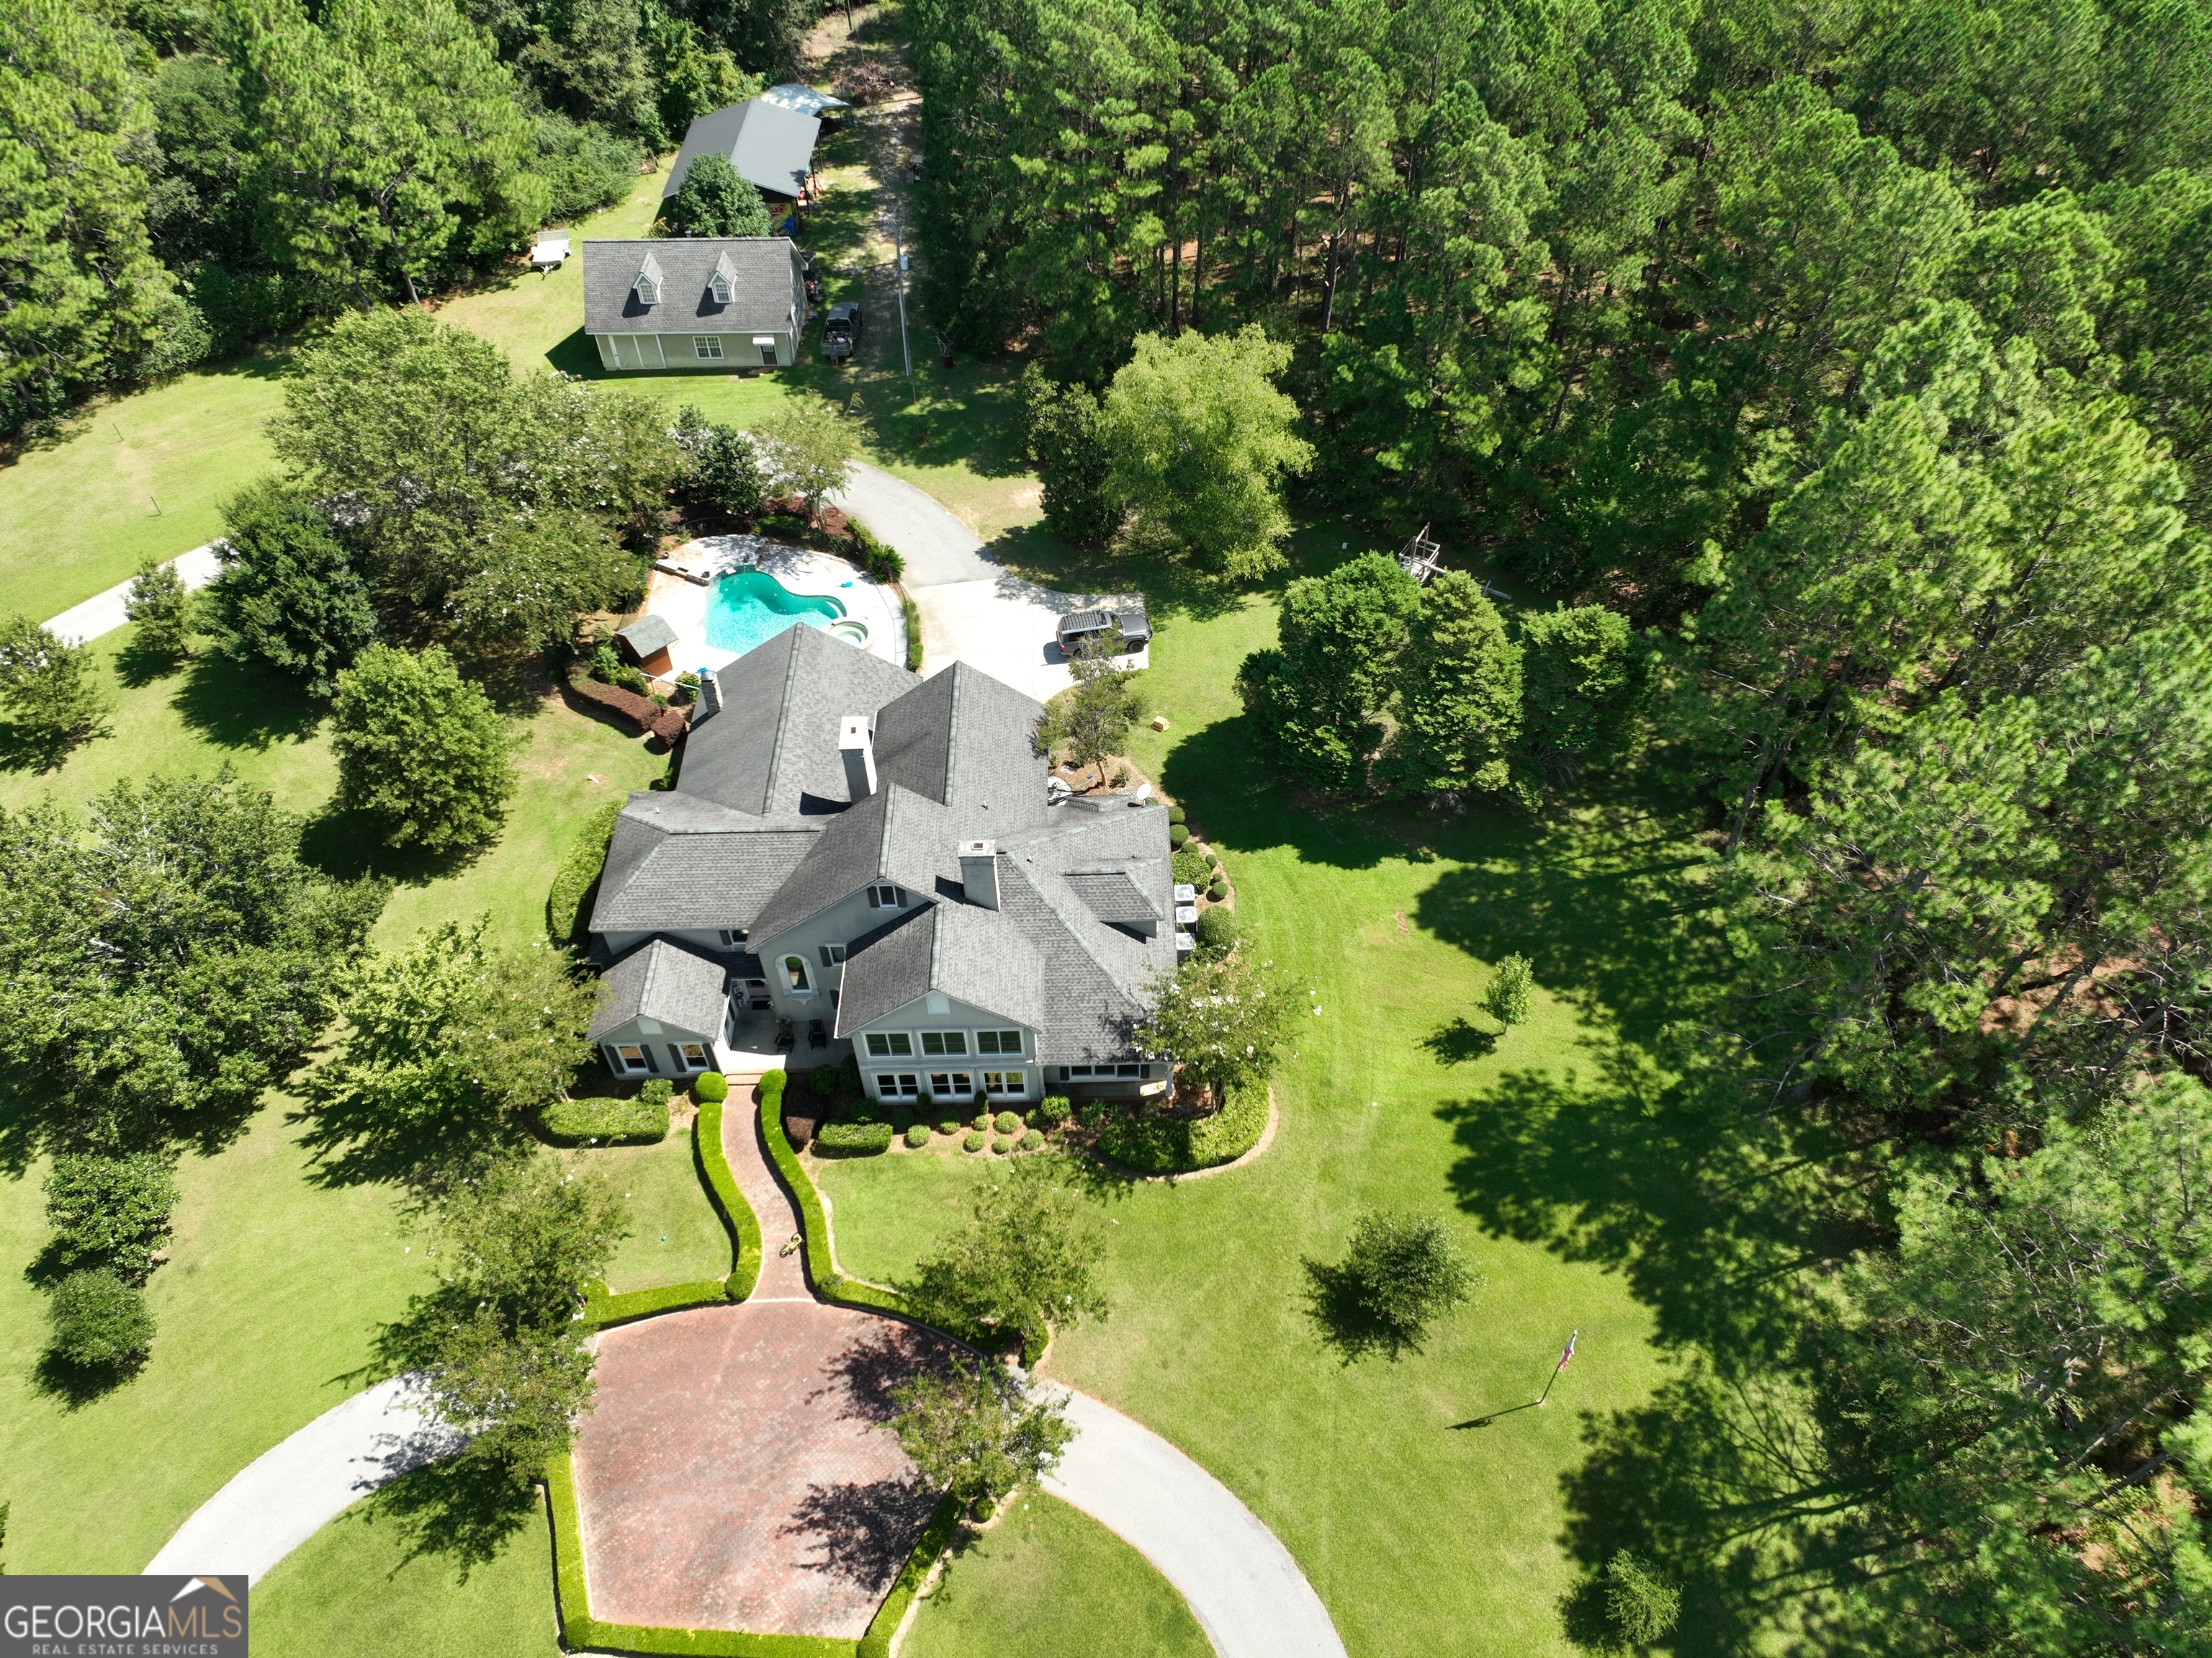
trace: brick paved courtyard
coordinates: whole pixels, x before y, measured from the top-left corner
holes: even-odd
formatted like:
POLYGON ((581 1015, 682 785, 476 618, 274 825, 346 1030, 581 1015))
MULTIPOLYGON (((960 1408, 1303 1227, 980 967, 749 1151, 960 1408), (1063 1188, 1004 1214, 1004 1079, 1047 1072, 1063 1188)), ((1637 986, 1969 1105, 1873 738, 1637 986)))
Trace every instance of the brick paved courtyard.
POLYGON ((935 1506, 887 1426, 890 1388, 945 1349, 942 1341, 890 1319, 793 1298, 694 1309, 608 1331, 599 1338, 598 1407, 585 1419, 574 1458, 591 1610, 599 1619, 635 1624, 857 1637, 863 1633, 935 1506))

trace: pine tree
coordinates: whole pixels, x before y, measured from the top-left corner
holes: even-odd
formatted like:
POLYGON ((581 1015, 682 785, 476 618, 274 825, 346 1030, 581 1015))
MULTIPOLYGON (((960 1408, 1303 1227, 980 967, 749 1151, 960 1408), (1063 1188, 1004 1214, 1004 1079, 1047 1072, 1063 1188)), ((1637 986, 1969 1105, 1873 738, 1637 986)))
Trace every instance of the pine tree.
POLYGON ((1352 560, 1324 577, 1299 578, 1288 586, 1278 622, 1279 648, 1253 653, 1240 667, 1237 686, 1265 753, 1310 788, 1328 794, 1349 793, 1361 787, 1384 731, 1379 716, 1389 702, 1409 625, 1423 604, 1420 588, 1387 555, 1370 554, 1352 560))
POLYGON ((1420 592, 1419 607, 1397 661, 1395 705, 1399 722, 1387 765, 1398 787, 1413 793, 1497 792, 1507 787, 1522 727, 1522 649, 1508 637, 1503 618, 1473 576, 1449 570, 1437 574, 1420 592))

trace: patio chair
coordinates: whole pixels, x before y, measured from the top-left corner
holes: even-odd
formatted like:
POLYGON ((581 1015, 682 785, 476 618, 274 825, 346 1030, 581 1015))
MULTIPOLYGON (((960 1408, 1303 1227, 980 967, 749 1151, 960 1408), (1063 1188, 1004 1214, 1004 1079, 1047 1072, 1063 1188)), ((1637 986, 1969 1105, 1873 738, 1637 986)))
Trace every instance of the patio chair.
POLYGON ((807 1037, 809 1048, 826 1048, 828 1039, 823 1021, 817 1019, 809 1021, 807 1037))

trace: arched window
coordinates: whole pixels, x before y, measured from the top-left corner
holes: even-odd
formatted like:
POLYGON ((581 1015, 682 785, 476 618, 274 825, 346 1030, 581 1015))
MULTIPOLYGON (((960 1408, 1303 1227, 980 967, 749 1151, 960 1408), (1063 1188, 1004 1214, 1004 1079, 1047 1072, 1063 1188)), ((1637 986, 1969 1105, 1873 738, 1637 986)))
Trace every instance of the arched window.
POLYGON ((783 963, 791 991, 803 992, 810 989, 806 965, 803 958, 794 954, 785 957, 783 963))

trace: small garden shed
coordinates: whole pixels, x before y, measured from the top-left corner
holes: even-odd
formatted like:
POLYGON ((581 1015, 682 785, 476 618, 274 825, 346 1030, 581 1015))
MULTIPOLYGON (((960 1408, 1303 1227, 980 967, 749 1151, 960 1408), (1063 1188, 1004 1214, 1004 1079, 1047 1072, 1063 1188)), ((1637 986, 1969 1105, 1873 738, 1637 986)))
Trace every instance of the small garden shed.
POLYGON ((662 615, 647 614, 615 632, 614 637, 617 649, 625 660, 651 677, 662 678, 672 671, 672 651, 678 638, 673 626, 662 615))

